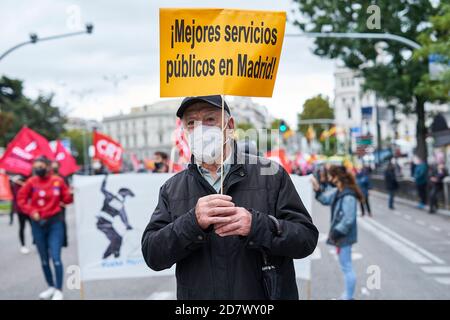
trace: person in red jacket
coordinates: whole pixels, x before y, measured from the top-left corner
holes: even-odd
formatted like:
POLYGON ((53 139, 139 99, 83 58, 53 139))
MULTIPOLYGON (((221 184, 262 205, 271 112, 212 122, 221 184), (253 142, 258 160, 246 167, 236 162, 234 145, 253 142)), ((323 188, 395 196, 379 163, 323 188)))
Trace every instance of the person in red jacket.
POLYGON ((63 243, 64 232, 63 223, 63 217, 61 211, 61 203, 68 204, 72 202, 73 198, 69 188, 62 178, 51 173, 50 162, 46 157, 38 157, 33 164, 33 169, 34 175, 28 179, 18 193, 17 198, 18 205, 24 213, 30 216, 31 220, 32 232, 40 257, 44 275, 49 288, 39 295, 39 299, 63 300, 62 288, 63 284, 63 267, 61 259, 61 250, 63 243), (49 263, 49 258, 52 259, 55 272, 55 282, 49 263))

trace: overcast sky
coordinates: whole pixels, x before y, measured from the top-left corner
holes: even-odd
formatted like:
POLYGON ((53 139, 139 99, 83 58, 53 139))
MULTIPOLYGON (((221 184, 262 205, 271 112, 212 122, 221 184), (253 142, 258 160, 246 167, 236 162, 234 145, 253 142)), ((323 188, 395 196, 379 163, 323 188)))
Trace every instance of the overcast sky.
MULTIPOLYGON (((34 97, 40 92, 55 92, 57 104, 64 107, 69 116, 98 119, 121 112, 126 112, 132 107, 159 101, 159 67, 158 8, 163 7, 222 7, 226 2, 226 8, 285 10, 290 14, 293 5, 287 0, 233 0, 223 1, 192 0, 188 1, 174 0, 83 1, 45 0, 34 1, 0 0, 0 53, 21 41, 27 40, 30 32, 35 32, 41 37, 83 29, 86 22, 91 22, 95 25, 93 34, 29 45, 17 50, 0 62, 0 74, 24 80, 26 93, 34 97), (124 78, 120 81, 117 90, 108 78, 124 78)), ((311 53, 312 40, 301 38, 285 38, 273 98, 253 98, 258 102, 267 106, 271 114, 285 119, 293 125, 305 99, 320 93, 333 97, 333 81, 334 61, 318 58, 311 53)), ((299 32, 288 24, 286 32, 299 32)))

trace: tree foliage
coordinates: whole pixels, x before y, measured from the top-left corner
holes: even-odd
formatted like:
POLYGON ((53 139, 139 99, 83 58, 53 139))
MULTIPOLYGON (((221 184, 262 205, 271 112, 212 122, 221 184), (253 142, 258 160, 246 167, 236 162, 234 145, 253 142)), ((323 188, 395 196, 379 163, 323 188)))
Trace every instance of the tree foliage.
POLYGON ((53 94, 45 95, 41 94, 35 99, 30 99, 24 95, 22 81, 3 76, 0 80, 0 146, 6 146, 23 126, 27 126, 41 134, 50 140, 56 139, 64 130, 64 124, 66 119, 58 107, 53 105, 53 94))
MULTIPOLYGON (((374 41, 369 39, 327 38, 316 38, 313 51, 316 55, 333 59, 340 59, 349 68, 360 71, 365 80, 364 89, 374 90, 379 97, 387 101, 394 101, 402 105, 405 111, 415 110, 418 118, 417 129, 417 152, 422 158, 426 158, 426 139, 424 103, 431 98, 414 91, 428 70, 426 61, 412 59, 413 49, 405 44, 395 41, 383 42, 383 47, 376 48, 374 41), (378 58, 381 52, 383 57, 382 61, 378 58)), ((395 1, 387 0, 362 0, 357 2, 320 0, 294 0, 301 18, 293 22, 302 30, 308 32, 341 32, 345 33, 356 32, 360 33, 364 32, 389 33, 401 36, 417 42, 422 34, 430 29, 429 19, 437 14, 439 9, 434 7, 430 1, 420 0, 399 0, 395 1), (375 30, 369 29, 367 21, 372 15, 366 10, 372 5, 378 6, 381 20, 380 28, 375 30)))

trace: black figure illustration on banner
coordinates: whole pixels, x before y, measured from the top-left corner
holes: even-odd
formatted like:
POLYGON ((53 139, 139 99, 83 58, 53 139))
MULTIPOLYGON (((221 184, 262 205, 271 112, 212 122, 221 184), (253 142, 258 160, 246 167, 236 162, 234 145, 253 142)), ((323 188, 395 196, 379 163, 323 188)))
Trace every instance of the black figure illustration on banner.
POLYGON ((103 259, 105 259, 112 255, 117 259, 120 255, 120 251, 122 244, 122 236, 114 225, 115 217, 119 216, 121 221, 125 226, 127 231, 133 229, 129 223, 125 208, 125 201, 128 196, 134 197, 135 195, 130 189, 121 187, 118 191, 116 195, 106 189, 107 179, 108 175, 106 175, 101 185, 101 192, 103 193, 104 197, 103 205, 100 212, 97 216, 97 229, 104 233, 110 242, 106 250, 103 255, 103 259))

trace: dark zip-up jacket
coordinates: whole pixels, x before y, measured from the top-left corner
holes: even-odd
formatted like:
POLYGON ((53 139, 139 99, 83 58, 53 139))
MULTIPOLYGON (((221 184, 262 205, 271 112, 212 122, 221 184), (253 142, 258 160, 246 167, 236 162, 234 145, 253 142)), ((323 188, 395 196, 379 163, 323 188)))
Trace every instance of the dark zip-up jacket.
POLYGON ((176 263, 177 299, 265 299, 261 269, 263 263, 261 249, 266 251, 281 277, 280 285, 281 299, 298 299, 293 259, 303 258, 311 254, 317 245, 318 233, 289 176, 282 167, 269 160, 236 152, 233 157, 235 161, 224 181, 224 194, 230 195, 235 205, 246 208, 253 215, 250 233, 247 237, 237 236, 219 237, 211 226, 206 230, 200 229, 195 214, 195 206, 199 198, 216 192, 212 187, 199 173, 193 161, 187 169, 170 178, 160 189, 159 202, 142 237, 142 252, 148 267, 157 271, 169 268, 176 263), (273 215, 278 221, 282 231, 281 235, 277 235, 276 225, 267 215, 273 215), (263 172, 277 168, 275 175, 263 172))

